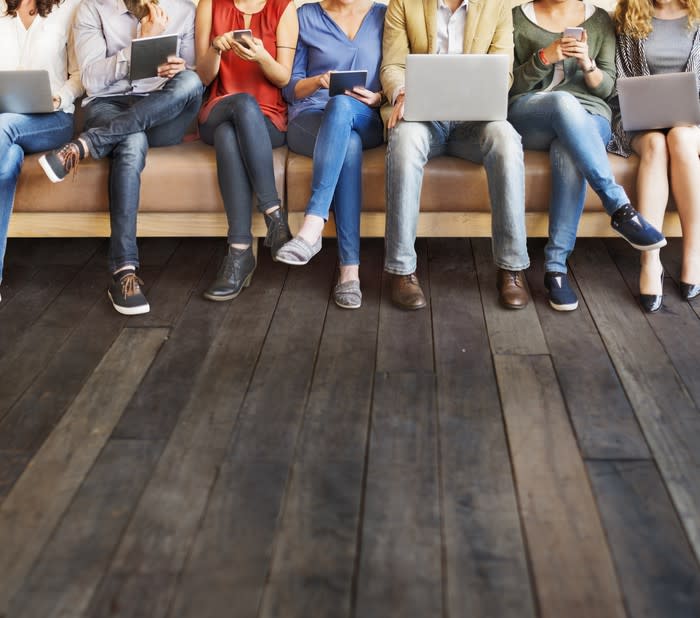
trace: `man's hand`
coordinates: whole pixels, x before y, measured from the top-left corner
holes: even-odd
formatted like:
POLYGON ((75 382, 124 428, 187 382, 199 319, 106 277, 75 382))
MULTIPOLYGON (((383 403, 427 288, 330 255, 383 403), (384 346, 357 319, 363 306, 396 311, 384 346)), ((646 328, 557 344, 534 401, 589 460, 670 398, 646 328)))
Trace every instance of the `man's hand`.
POLYGON ((53 109, 56 110, 60 109, 62 101, 60 95, 53 95, 52 97, 53 109))
POLYGON ((404 114, 404 107, 405 93, 401 92, 397 97, 393 107, 392 112, 388 120, 387 124, 387 128, 390 129, 394 128, 403 118, 404 114))
POLYGON ((149 1, 146 5, 149 13, 140 20, 141 26, 141 38, 156 36, 162 34, 166 29, 168 22, 168 17, 161 7, 149 1))
POLYGON ((158 76, 170 79, 180 72, 186 69, 186 63, 184 59, 174 56, 169 56, 167 62, 158 66, 158 76))
POLYGON ((345 94, 354 98, 367 105, 367 106, 375 108, 379 106, 381 101, 381 93, 377 92, 373 92, 363 87, 357 86, 350 90, 346 90, 345 94))

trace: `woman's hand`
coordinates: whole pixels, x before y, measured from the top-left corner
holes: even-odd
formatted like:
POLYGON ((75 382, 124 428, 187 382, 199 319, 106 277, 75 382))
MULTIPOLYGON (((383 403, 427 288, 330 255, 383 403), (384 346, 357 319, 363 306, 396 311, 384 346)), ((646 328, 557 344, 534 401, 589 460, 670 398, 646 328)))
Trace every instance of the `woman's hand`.
POLYGON ((265 48, 261 39, 245 35, 240 41, 236 40, 232 40, 231 49, 238 57, 244 60, 260 63, 270 57, 269 53, 265 48))
POLYGON ((381 100, 381 93, 377 92, 373 92, 363 87, 357 86, 350 90, 346 90, 345 94, 356 99, 370 107, 374 108, 379 107, 381 100))
POLYGON ((581 41, 569 37, 561 39, 561 50, 565 58, 576 58, 580 69, 584 70, 590 68, 591 63, 589 55, 589 51, 587 41, 587 34, 585 30, 583 30, 581 41))
POLYGON ((554 40, 551 44, 543 49, 544 55, 548 63, 552 65, 565 59, 565 56, 562 49, 564 42, 574 40, 569 38, 559 38, 554 40))
POLYGON ((317 89, 328 89, 330 84, 330 76, 331 72, 327 71, 326 73, 320 74, 316 76, 317 82, 317 89))

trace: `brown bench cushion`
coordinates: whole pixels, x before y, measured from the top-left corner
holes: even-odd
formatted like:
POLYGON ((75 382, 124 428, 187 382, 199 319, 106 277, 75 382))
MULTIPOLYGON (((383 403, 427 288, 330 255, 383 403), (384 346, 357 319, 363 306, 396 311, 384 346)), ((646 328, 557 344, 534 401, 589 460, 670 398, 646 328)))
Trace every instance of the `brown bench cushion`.
MULTIPOLYGON (((426 212, 488 212, 490 208, 485 171, 483 167, 452 157, 440 157, 430 161, 426 166, 422 192, 421 211, 426 212)), ((546 212, 549 204, 551 178, 548 152, 525 151, 526 180, 526 210, 530 212, 546 212)), ((385 146, 365 151, 363 162, 363 211, 384 212, 385 146)), ((287 164, 287 204, 290 212, 303 211, 309 198, 312 172, 312 162, 310 158, 290 152, 287 164)), ((613 155, 609 155, 615 177, 626 189, 631 199, 635 197, 635 180, 638 161, 636 157, 626 159, 613 155)), ((601 202, 589 187, 585 205, 587 210, 602 210, 601 202)))
MULTIPOLYGON (((174 146, 149 149, 146 166, 142 175, 140 212, 223 212, 223 206, 219 193, 214 149, 198 140, 174 146)), ((108 160, 85 159, 80 165, 74 182, 71 175, 61 183, 53 184, 48 180, 38 163, 39 154, 26 157, 18 184, 14 210, 18 212, 99 212, 108 210, 108 160)), ((273 150, 276 183, 280 196, 284 201, 286 146, 273 150)))

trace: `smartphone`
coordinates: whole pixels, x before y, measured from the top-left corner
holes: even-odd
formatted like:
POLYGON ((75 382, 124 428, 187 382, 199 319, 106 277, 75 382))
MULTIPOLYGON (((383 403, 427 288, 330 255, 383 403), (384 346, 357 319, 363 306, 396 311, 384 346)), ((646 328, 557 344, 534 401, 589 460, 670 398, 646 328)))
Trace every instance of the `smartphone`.
POLYGON ((578 41, 581 41, 583 37, 584 28, 580 27, 566 27, 562 37, 572 38, 578 41))
POLYGON ((251 38, 253 37, 251 29, 241 29, 237 30, 233 30, 232 33, 234 40, 245 47, 249 47, 248 46, 243 38, 244 36, 251 38))

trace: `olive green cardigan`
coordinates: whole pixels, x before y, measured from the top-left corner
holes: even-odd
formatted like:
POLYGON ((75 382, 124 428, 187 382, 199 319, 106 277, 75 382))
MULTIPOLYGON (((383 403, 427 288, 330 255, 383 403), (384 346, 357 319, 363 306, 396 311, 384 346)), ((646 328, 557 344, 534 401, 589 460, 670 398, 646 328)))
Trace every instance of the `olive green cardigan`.
MULTIPOLYGON (((603 74, 602 82, 595 88, 589 88, 585 82, 584 74, 578 66, 576 59, 571 58, 564 60, 564 80, 554 87, 553 91, 566 91, 575 96, 587 111, 611 119, 611 111, 605 100, 613 93, 616 75, 615 62, 615 35, 613 23, 606 11, 597 7, 594 14, 579 25, 585 28, 588 38, 589 54, 603 74)), ((538 56, 538 51, 547 46, 562 35, 541 28, 528 19, 520 6, 513 9, 514 38, 514 79, 510 92, 510 102, 527 93, 542 90, 551 83, 554 73, 554 64, 544 65, 538 56)))

